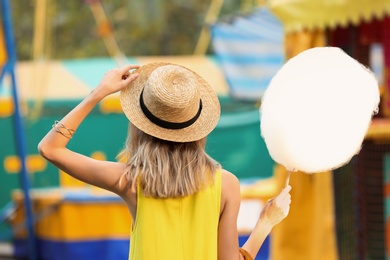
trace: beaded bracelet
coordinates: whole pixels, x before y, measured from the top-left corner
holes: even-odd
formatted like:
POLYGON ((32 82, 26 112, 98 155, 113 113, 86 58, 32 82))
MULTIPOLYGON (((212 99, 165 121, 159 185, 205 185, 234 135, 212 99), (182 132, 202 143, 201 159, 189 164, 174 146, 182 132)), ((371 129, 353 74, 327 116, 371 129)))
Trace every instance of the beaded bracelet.
POLYGON ((52 126, 52 127, 56 132, 61 134, 63 136, 69 139, 71 139, 73 135, 75 132, 76 131, 68 128, 63 124, 56 120, 52 126))

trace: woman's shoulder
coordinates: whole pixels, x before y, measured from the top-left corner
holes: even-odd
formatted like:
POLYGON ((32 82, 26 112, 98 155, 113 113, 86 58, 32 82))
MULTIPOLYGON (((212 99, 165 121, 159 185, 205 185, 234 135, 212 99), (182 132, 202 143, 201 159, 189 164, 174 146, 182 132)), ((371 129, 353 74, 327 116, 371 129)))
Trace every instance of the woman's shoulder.
POLYGON ((222 176, 222 188, 228 188, 239 187, 240 184, 238 178, 232 173, 224 169, 221 170, 222 176))
POLYGON ((222 169, 222 181, 221 202, 221 214, 227 206, 229 204, 239 204, 240 198, 241 200, 240 193, 240 184, 238 178, 232 173, 226 170, 222 169))

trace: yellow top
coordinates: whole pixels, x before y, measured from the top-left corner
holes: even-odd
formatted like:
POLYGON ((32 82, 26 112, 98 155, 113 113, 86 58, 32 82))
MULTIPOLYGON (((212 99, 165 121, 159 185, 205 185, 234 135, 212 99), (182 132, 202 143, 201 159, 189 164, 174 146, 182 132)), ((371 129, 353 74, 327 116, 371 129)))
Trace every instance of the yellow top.
POLYGON ((135 222, 130 239, 130 250, 129 259, 134 260, 170 260, 174 259, 187 260, 213 260, 217 259, 217 249, 218 227, 220 212, 221 184, 221 171, 216 172, 214 184, 209 186, 194 194, 183 198, 158 199, 149 197, 145 197, 140 188, 138 188, 137 209, 135 222))

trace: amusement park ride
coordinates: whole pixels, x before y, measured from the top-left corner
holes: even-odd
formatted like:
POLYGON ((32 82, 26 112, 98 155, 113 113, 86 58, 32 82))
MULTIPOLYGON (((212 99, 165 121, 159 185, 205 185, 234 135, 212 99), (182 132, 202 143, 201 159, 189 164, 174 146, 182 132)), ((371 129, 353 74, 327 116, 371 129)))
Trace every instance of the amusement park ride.
MULTIPOLYGON (((44 1, 36 1, 43 6, 37 6, 33 44, 33 62, 17 62, 9 0, 1 0, 0 56, 1 70, 0 101, 0 122, 1 127, 0 146, 0 161, 3 167, 0 171, 0 240, 13 241, 13 255, 34 259, 55 259, 53 251, 71 257, 83 250, 100 252, 103 259, 115 256, 127 257, 129 230, 128 213, 120 200, 111 194, 88 187, 43 161, 36 153, 36 144, 48 127, 96 85, 97 81, 85 68, 89 66, 94 68, 94 74, 104 73, 108 68, 128 62, 143 64, 166 59, 193 69, 206 78, 216 89, 221 99, 222 115, 217 128, 210 136, 210 141, 221 146, 221 150, 208 150, 210 154, 238 176, 242 185, 242 205, 240 243, 252 227, 246 223, 261 210, 262 203, 276 194, 284 184, 287 174, 286 169, 272 160, 259 133, 259 101, 272 78, 287 60, 310 48, 328 46, 337 46, 375 72, 380 83, 381 102, 379 114, 375 116, 365 136, 361 152, 346 165, 327 174, 312 175, 293 173, 290 182, 292 189, 292 202, 290 214, 272 233, 257 259, 384 259, 390 252, 389 224, 390 214, 390 120, 390 103, 389 99, 390 78, 387 72, 390 65, 390 1, 353 0, 337 1, 319 1, 315 4, 310 0, 282 1, 278 0, 258 1, 259 7, 252 12, 225 18, 218 17, 224 0, 212 0, 193 55, 182 57, 125 57, 116 42, 101 1, 97 0, 86 0, 110 57, 75 61, 41 61, 45 54, 44 42, 46 21, 44 1), (104 221, 109 228, 88 229, 88 224, 82 221, 82 214, 93 214, 95 222, 104 221), (25 102, 33 102, 32 123, 24 116, 25 102), (32 89, 31 79, 44 74, 40 90, 32 89), (215 52, 212 57, 204 55, 210 44, 215 52), (37 99, 28 101, 38 93, 44 93, 37 99), (56 81, 57 77, 66 78, 61 82, 56 81), (238 130, 242 139, 236 138, 238 130), (291 234, 296 234, 296 238, 291 240, 291 234)), ((95 158, 114 160, 126 130, 118 131, 118 139, 109 140, 100 147, 96 147, 92 137, 81 127, 71 145, 77 147, 78 141, 92 144, 89 149, 81 151, 95 158)), ((101 124, 102 115, 117 129, 124 129, 127 123, 121 112, 118 97, 104 100, 85 123, 91 125, 101 124)))

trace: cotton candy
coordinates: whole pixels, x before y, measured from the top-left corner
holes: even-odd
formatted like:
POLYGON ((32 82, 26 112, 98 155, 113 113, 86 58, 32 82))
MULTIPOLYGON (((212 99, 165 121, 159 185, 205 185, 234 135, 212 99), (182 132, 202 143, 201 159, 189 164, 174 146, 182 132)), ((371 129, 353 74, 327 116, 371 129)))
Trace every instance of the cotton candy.
POLYGON ((260 111, 260 130, 270 155, 274 161, 285 166, 287 170, 313 173, 331 170, 342 166, 349 162, 353 156, 360 151, 364 138, 373 116, 378 110, 380 98, 378 84, 374 74, 367 68, 338 48, 334 47, 319 47, 306 50, 286 62, 273 78, 263 96, 260 111))

